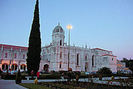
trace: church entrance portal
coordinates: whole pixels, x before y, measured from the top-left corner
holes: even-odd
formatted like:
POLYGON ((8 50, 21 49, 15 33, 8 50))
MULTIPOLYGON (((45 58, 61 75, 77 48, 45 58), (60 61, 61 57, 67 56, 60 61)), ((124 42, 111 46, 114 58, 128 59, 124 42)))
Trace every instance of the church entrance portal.
POLYGON ((50 65, 46 64, 44 66, 44 71, 47 72, 48 72, 49 66, 50 65))

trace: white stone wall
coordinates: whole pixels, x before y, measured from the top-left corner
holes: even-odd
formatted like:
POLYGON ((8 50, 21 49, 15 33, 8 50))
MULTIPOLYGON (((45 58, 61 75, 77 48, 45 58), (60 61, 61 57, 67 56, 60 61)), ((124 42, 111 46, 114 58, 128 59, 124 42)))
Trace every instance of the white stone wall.
MULTIPOLYGON (((68 69, 68 51, 69 47, 67 46, 55 46, 55 47, 51 45, 51 48, 49 45, 49 50, 50 48, 53 50, 49 51, 52 53, 48 53, 48 54, 52 54, 51 57, 47 55, 47 52, 48 52, 47 49, 48 49, 47 46, 42 48, 42 50, 44 50, 42 54, 42 58, 44 58, 41 60, 47 60, 47 58, 50 62, 50 65, 48 66, 52 67, 48 70, 60 71, 62 70, 67 71, 68 69), (61 69, 60 66, 60 62, 61 64, 61 69), (61 55, 61 59, 60 57, 61 55)), ((69 67, 72 68, 73 71, 85 71, 85 63, 87 63, 88 64, 87 69, 88 72, 91 68, 91 66, 88 66, 91 64, 90 55, 91 57, 90 50, 90 49, 79 47, 71 46, 70 49, 70 56, 69 67), (79 62, 78 64, 80 65, 77 65, 77 54, 79 54, 79 62), (87 58, 85 61, 85 56, 87 56, 87 58)))
POLYGON ((117 66, 116 55, 115 57, 112 53, 112 51, 102 50, 104 49, 95 48, 97 49, 92 49, 93 55, 95 55, 95 59, 94 57, 95 61, 95 64, 94 62, 95 66, 93 68, 92 66, 92 71, 97 71, 101 68, 103 67, 107 67, 111 69, 112 72, 117 72, 117 66))

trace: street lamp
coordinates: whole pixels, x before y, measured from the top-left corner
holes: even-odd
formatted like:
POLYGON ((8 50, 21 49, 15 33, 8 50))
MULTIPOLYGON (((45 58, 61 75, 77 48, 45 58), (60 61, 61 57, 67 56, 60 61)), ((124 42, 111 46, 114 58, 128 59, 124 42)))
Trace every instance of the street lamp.
POLYGON ((69 24, 65 27, 69 30, 68 39, 68 72, 69 70, 69 66, 70 54, 70 30, 72 29, 72 25, 69 24))

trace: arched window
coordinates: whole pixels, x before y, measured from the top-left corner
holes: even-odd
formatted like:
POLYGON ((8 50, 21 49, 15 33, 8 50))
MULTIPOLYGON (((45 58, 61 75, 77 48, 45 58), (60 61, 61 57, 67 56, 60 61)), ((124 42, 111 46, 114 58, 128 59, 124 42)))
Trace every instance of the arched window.
POLYGON ((59 32, 59 29, 56 29, 56 32, 59 32))
POLYGON ((77 54, 77 65, 79 65, 79 54, 77 54))
POLYGON ((2 70, 8 70, 8 64, 2 64, 2 70))
POLYGON ((92 57, 92 66, 94 66, 94 54, 92 57))
POLYGON ((21 65, 21 70, 25 70, 26 69, 26 65, 24 64, 21 65))
POLYGON ((13 70, 17 70, 17 64, 13 64, 11 68, 13 70))
POLYGON ((85 56, 85 61, 87 61, 87 56, 85 56))

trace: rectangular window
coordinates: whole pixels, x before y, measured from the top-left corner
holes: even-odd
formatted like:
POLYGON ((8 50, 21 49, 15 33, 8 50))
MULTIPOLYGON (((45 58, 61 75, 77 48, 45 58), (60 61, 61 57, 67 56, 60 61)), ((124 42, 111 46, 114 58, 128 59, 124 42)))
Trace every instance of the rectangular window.
POLYGON ((92 57, 92 66, 94 66, 94 54, 92 57))
POLYGON ((107 57, 103 57, 104 61, 105 60, 109 59, 107 57))
POLYGON ((60 46, 62 46, 62 40, 60 40, 60 46))
POLYGON ((77 54, 77 65, 79 65, 79 54, 77 54))
POLYGON ((113 62, 113 57, 112 60, 113 62))
POLYGON ((16 52, 14 55, 14 58, 18 57, 17 56, 16 52))
POLYGON ((62 65, 61 61, 60 64, 59 68, 61 68, 61 63, 62 65))
POLYGON ((87 61, 87 56, 85 56, 85 61, 87 61))
POLYGON ((60 52, 60 59, 62 59, 62 52, 60 52))
POLYGON ((25 59, 25 54, 23 54, 23 59, 25 59))
POLYGON ((5 53, 5 58, 7 58, 7 53, 5 53))

